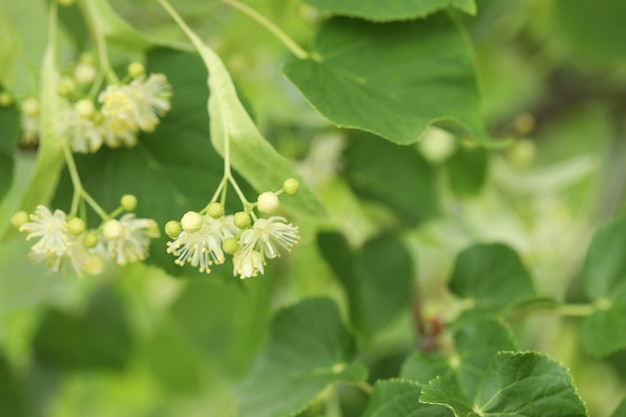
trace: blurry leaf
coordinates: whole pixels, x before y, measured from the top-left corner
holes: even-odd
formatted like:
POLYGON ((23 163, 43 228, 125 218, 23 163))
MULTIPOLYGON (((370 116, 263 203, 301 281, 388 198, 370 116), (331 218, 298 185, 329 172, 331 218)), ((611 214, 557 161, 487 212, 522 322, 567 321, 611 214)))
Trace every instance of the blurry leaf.
POLYGON ((26 417, 26 400, 22 381, 11 368, 11 365, 5 356, 0 351, 0 415, 4 416, 19 417, 26 417))
POLYGON ((416 352, 408 358, 403 366, 401 376, 424 384, 438 376, 447 381, 458 386, 461 392, 470 397, 474 396, 481 380, 484 376, 488 364, 499 351, 512 351, 517 350, 517 345, 509 328, 499 321, 486 318, 473 318, 464 320, 457 324, 454 333, 454 351, 451 355, 435 354, 429 354, 422 352, 416 352))
POLYGON ((535 292, 530 274, 522 263, 514 250, 503 244, 478 244, 464 250, 457 257, 449 284, 451 291, 459 297, 471 300, 475 309, 480 310, 499 311, 510 306, 514 303, 528 297, 534 296, 535 292))
POLYGON ((585 290, 594 302, 596 310, 592 315, 586 318, 582 326, 582 339, 584 347, 592 354, 598 357, 605 356, 622 349, 626 348, 626 217, 621 217, 596 231, 593 238, 588 251, 584 269, 584 278, 585 290))
POLYGON ((334 303, 328 299, 307 299, 278 313, 273 321, 269 343, 266 351, 260 358, 253 371, 242 384, 238 392, 240 417, 285 417, 294 415, 303 410, 325 389, 330 385, 337 382, 358 384, 366 378, 366 369, 360 364, 354 361, 356 354, 355 340, 341 322, 338 309, 334 303))
POLYGON ((626 398, 625 398, 611 416, 612 417, 626 417, 626 398))
POLYGON ((428 164, 415 148, 394 145, 369 134, 363 133, 355 133, 351 139, 350 144, 345 154, 345 175, 351 187, 361 198, 373 200, 385 205, 394 211, 403 222, 410 226, 415 226, 437 213, 439 204, 438 199, 435 169, 428 164))
POLYGON ((555 361, 542 354, 530 352, 524 353, 501 352, 496 355, 489 365, 473 400, 461 393, 455 385, 439 377, 428 384, 423 390, 419 401, 430 404, 444 405, 452 409, 456 417, 465 417, 481 415, 538 417, 581 417, 588 416, 585 407, 576 391, 571 377, 565 368, 555 361))
POLYGON ((66 29, 72 40, 76 45, 76 50, 81 51, 86 50, 85 46, 90 40, 90 33, 82 13, 77 2, 72 5, 58 8, 58 19, 62 26, 66 29))
POLYGON ((420 386, 416 383, 399 379, 392 380, 378 380, 375 385, 366 410, 362 417, 449 417, 453 414, 444 407, 418 403, 421 392, 420 386))
POLYGON ((455 153, 445 162, 445 167, 448 174, 448 181, 453 192, 459 197, 464 197, 477 194, 481 189, 487 177, 488 165, 488 153, 485 149, 479 148, 466 148, 462 146, 458 146, 455 153))
POLYGON ((52 308, 45 312, 34 337, 33 346, 35 358, 50 367, 70 370, 75 369, 95 369, 107 368, 120 369, 124 368, 130 357, 132 349, 131 342, 131 331, 126 312, 124 301, 114 289, 109 287, 102 287, 93 294, 85 311, 72 314, 52 308))
POLYGON ((442 9, 446 9, 451 6, 470 14, 475 14, 476 10, 476 6, 473 0, 393 0, 384 2, 376 1, 350 0, 337 1, 335 0, 304 0, 304 2, 322 11, 338 15, 358 17, 368 20, 377 21, 404 20, 422 17, 442 9))
POLYGON ((412 298, 413 267, 411 257, 401 241, 396 235, 390 234, 381 235, 366 242, 358 252, 352 255, 345 238, 339 233, 325 233, 318 235, 318 243, 321 252, 328 262, 347 293, 350 311, 350 320, 353 326, 365 335, 370 336, 383 328, 402 311, 408 308, 412 298))
POLYGON ((15 61, 18 55, 18 47, 19 43, 17 39, 18 37, 3 4, 0 4, 0 61, 3 65, 0 65, 0 84, 9 84, 12 80, 16 70, 15 65, 15 61))
POLYGON ((626 3, 622 0, 601 0, 597 2, 591 2, 584 0, 554 0, 554 17, 573 51, 583 60, 603 64, 615 65, 626 63, 626 45, 623 41, 624 22, 626 21, 626 3))
POLYGON ((177 21, 199 52, 209 72, 208 85, 211 92, 208 104, 208 109, 211 120, 211 141, 216 150, 222 155, 226 153, 225 142, 228 137, 231 164, 258 192, 280 189, 285 179, 295 177, 301 184, 298 194, 281 199, 281 206, 305 215, 321 218, 326 216, 326 209, 313 193, 295 169, 294 165, 278 153, 262 136, 246 111, 238 96, 228 71, 217 54, 207 46, 181 21, 177 21))
POLYGON ((339 127, 354 128, 371 132, 398 144, 416 143, 429 125, 434 123, 483 143, 494 143, 484 129, 480 111, 479 97, 471 49, 462 32, 452 20, 442 13, 423 20, 381 24, 346 18, 334 18, 322 23, 316 37, 311 58, 288 62, 282 71, 300 91, 309 103, 326 118, 339 127))
MULTIPOLYGON (((15 163, 14 159, 17 148, 17 143, 20 130, 20 116, 18 108, 15 103, 8 107, 0 106, 0 202, 5 197, 11 187, 13 180, 15 163)), ((0 93, 4 91, 0 84, 0 93)))

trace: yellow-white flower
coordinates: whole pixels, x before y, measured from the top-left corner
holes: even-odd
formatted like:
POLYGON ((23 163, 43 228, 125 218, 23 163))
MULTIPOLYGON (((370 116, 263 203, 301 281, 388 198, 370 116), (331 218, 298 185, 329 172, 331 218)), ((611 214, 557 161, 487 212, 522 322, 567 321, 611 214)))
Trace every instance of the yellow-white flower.
POLYGON ((137 129, 128 121, 126 119, 113 117, 103 117, 101 127, 104 140, 107 146, 114 148, 122 146, 131 147, 135 146, 137 143, 137 129))
POLYGON ((71 149, 75 152, 84 153, 96 152, 100 148, 104 141, 103 132, 102 127, 95 124, 91 117, 94 111, 89 112, 84 109, 86 103, 93 105, 90 101, 82 100, 73 108, 64 110, 59 116, 56 126, 56 132, 57 136, 66 139, 70 142, 71 149))
POLYGON ((141 261, 147 258, 151 239, 160 237, 156 223, 153 219, 139 218, 135 218, 134 213, 127 213, 118 220, 113 219, 106 222, 103 227, 102 236, 107 256, 115 260, 119 265, 123 265, 134 262, 141 261))
POLYGON ((57 256, 62 256, 66 251, 69 241, 68 227, 65 213, 61 210, 55 210, 53 214, 46 206, 38 205, 34 213, 30 215, 30 221, 20 226, 19 230, 29 233, 25 239, 29 240, 36 237, 40 237, 40 239, 32 248, 32 252, 47 255, 53 254, 57 256))
POLYGON ((39 103, 37 99, 31 97, 24 100, 21 106, 22 111, 21 124, 21 128, 22 132, 21 141, 26 144, 33 144, 37 142, 40 133, 39 116, 39 103))
POLYGON ((210 273, 210 265, 217 264, 222 264, 225 260, 222 244, 223 240, 227 238, 234 237, 238 229, 234 226, 232 216, 227 216, 215 219, 205 214, 202 218, 202 224, 198 229, 194 228, 189 230, 196 230, 191 232, 183 230, 174 241, 167 243, 168 247, 167 252, 177 256, 175 263, 182 266, 188 263, 194 267, 198 267, 201 272, 210 273))
POLYGON ((241 279, 243 279, 257 276, 259 272, 263 275, 265 262, 263 255, 260 252, 253 249, 250 249, 246 251, 239 251, 233 256, 234 270, 233 275, 239 275, 241 279))

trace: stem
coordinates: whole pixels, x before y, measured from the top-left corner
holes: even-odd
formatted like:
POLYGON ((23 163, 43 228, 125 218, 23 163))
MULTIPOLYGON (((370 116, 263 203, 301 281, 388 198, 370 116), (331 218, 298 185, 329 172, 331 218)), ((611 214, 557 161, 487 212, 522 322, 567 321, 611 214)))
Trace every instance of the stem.
POLYGON ((585 317, 590 315, 598 309, 592 304, 564 304, 556 306, 555 311, 563 316, 576 317, 585 317))
POLYGON ((324 403, 325 415, 329 417, 342 417, 342 415, 339 396, 337 392, 337 387, 333 385, 330 389, 324 403))
POLYGON ((253 9, 243 4, 236 0, 220 0, 223 2, 243 12, 263 26, 273 34, 299 59, 307 59, 310 55, 297 44, 286 34, 268 19, 253 9))
MULTIPOLYGON (((72 154, 67 144, 66 143, 63 147, 64 154, 74 189, 75 196, 78 195, 82 197, 104 221, 109 217, 105 211, 101 207, 83 188, 77 168, 72 154)), ((71 214, 72 215, 76 214, 77 206, 78 202, 75 207, 74 201, 76 197, 73 198, 71 214)))
POLYGON ((360 384, 359 383, 359 388, 361 388, 366 394, 370 395, 373 393, 373 389, 372 385, 365 381, 360 384))
POLYGON ((87 0, 84 2, 85 6, 85 10, 86 20, 89 24, 95 43, 101 65, 105 70, 110 81, 114 83, 118 83, 119 79, 113 70, 108 57, 106 43, 104 34, 100 27, 99 21, 94 15, 92 0, 87 0))

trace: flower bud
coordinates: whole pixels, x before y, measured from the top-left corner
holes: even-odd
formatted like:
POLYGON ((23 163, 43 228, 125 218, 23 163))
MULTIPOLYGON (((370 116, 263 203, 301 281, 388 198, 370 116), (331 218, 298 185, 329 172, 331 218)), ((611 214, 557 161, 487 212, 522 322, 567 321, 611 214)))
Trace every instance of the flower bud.
POLYGON ((96 68, 92 65, 88 63, 80 63, 75 67, 74 72, 74 77, 78 83, 83 84, 87 84, 93 82, 97 74, 96 68))
POLYGON ((85 223, 81 218, 75 217, 68 221, 67 225, 69 233, 75 236, 78 236, 84 232, 86 227, 85 223))
POLYGON ((165 229, 165 231, 168 236, 173 239, 175 239, 179 236, 182 231, 182 227, 180 222, 173 220, 166 222, 165 229))
POLYGON ((11 217, 11 224, 17 228, 20 228, 21 226, 29 221, 29 217, 27 213, 24 211, 20 211, 16 213, 11 217))
POLYGON ((295 194, 299 190, 300 184, 296 179, 292 178, 289 178, 284 181, 282 189, 286 194, 291 195, 295 194))
POLYGON ((257 207, 260 212, 267 213, 274 213, 279 206, 279 200, 275 193, 269 191, 263 193, 259 195, 257 203, 258 203, 257 207))
POLYGON ((74 109, 79 116, 86 119, 91 117, 95 111, 95 107, 93 102, 88 99, 81 99, 74 105, 74 109))
POLYGON ((207 214, 211 217, 215 219, 217 219, 223 216, 225 212, 224 207, 221 203, 217 202, 212 202, 208 205, 207 210, 207 214))
POLYGON ((8 93, 4 91, 2 92, 0 92, 0 106, 2 107, 6 107, 10 106, 13 102, 13 100, 12 96, 8 93))
POLYGON ((63 77, 59 82, 58 86, 57 87, 57 93, 60 97, 64 97, 64 98, 68 97, 75 92, 75 85, 74 81, 70 78, 66 77, 63 77))
POLYGON ((121 197, 120 202, 121 207, 126 211, 132 211, 136 208, 137 204, 137 199, 134 195, 130 194, 126 194, 121 197))
POLYGON ((241 229, 245 229, 251 226, 251 219, 249 214, 245 212, 237 212, 234 216, 233 221, 234 225, 239 228, 241 229))
POLYGON ((98 236, 95 232, 91 231, 88 231, 84 236, 82 241, 85 248, 89 249, 97 246, 98 242, 99 241, 98 236))
POLYGON ((123 226, 119 221, 115 219, 111 219, 106 222, 103 227, 102 233, 105 239, 110 240, 115 240, 121 237, 123 232, 123 226))
POLYGON ((22 103, 22 111, 25 115, 32 116, 37 116, 39 112, 39 103, 37 99, 32 97, 25 99, 22 103))
POLYGON ((128 74, 133 78, 138 78, 142 77, 145 73, 145 68, 143 64, 139 62, 132 62, 128 67, 128 74))
POLYGON ((203 217, 199 213, 192 211, 188 211, 182 218, 180 222, 183 230, 189 233, 193 233, 199 231, 202 226, 204 221, 203 217))
POLYGON ((232 255, 233 255, 238 251, 240 247, 239 243, 237 239, 232 237, 230 238, 226 238, 223 242, 222 247, 225 253, 232 255))

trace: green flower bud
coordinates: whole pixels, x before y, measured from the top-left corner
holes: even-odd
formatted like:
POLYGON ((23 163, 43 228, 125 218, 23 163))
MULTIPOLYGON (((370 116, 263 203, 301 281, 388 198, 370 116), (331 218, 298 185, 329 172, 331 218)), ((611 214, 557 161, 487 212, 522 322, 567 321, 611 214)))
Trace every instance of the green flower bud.
POLYGON ((257 202, 257 206, 258 210, 264 213, 274 213, 279 206, 279 200, 276 194, 270 191, 263 193, 259 195, 257 202))
POLYGON ((145 73, 145 68, 143 64, 139 62, 132 62, 128 67, 128 74, 133 78, 138 78, 142 77, 145 73))
POLYGON ((208 205, 207 210, 207 214, 211 217, 215 219, 217 219, 223 216, 225 212, 224 207, 221 203, 217 202, 213 202, 208 205))
POLYGON ((175 239, 179 236, 182 231, 182 227, 180 222, 173 220, 166 222, 165 228, 165 232, 170 238, 175 239))
POLYGON ((29 221, 29 214, 24 211, 20 211, 16 213, 11 217, 11 221, 12 225, 19 229, 21 226, 29 221))
POLYGON ((0 106, 4 107, 8 107, 9 106, 13 103, 13 99, 11 95, 9 93, 2 91, 4 92, 0 92, 0 106))
POLYGON ((22 112, 26 115, 36 117, 39 113, 39 103, 37 99, 32 97, 25 99, 22 103, 22 112))
POLYGON ((57 87, 57 94, 61 97, 65 98, 68 97, 75 92, 75 85, 74 81, 70 78, 66 77, 63 77, 60 81, 57 87))
POLYGON ((181 225, 183 230, 189 233, 193 233, 199 231, 202 226, 204 221, 203 217, 198 213, 193 211, 189 211, 181 218, 181 225))
POLYGON ((85 248, 89 249, 92 248, 96 247, 99 241, 98 234, 92 231, 88 231, 84 236, 82 241, 85 248))
POLYGON ((87 99, 81 99, 74 105, 74 109, 78 115, 85 119, 90 118, 94 114, 95 110, 95 105, 91 100, 87 99))
POLYGON ((84 221, 80 218, 75 217, 69 220, 67 226, 68 224, 68 231, 71 235, 77 236, 81 234, 85 231, 86 226, 84 221))
POLYGON ((292 195, 298 192, 300 185, 300 184, 296 179, 292 178, 289 178, 284 181, 282 189, 286 194, 291 195, 292 195))
POLYGON ((224 252, 228 254, 233 255, 238 251, 240 247, 239 243, 237 239, 232 237, 224 240, 222 246, 224 252))
POLYGON ((97 74, 96 68, 92 65, 88 63, 80 63, 75 67, 74 72, 74 77, 78 83, 83 84, 87 84, 93 82, 97 74))
POLYGON ((102 233, 105 239, 110 240, 115 240, 121 237, 123 232, 123 226, 119 221, 115 219, 111 219, 106 222, 105 223, 102 230, 102 233))
POLYGON ((137 204, 137 199, 134 195, 130 194, 126 194, 121 197, 120 202, 121 207, 126 211, 132 211, 136 208, 137 204))
POLYGON ((237 212, 234 216, 233 221, 235 226, 241 229, 245 229, 251 226, 251 219, 249 214, 245 212, 237 212))

